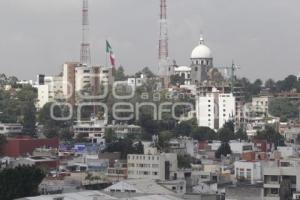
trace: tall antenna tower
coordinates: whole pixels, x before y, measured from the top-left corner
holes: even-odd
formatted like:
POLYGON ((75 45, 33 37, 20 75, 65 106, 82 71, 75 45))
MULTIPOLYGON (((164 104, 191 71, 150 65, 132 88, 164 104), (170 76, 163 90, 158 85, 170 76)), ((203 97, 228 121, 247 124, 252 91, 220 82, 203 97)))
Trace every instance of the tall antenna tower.
POLYGON ((85 66, 89 66, 91 63, 90 47, 90 43, 88 41, 89 24, 88 13, 88 0, 83 0, 82 15, 82 38, 80 56, 80 63, 85 66))
POLYGON ((166 0, 160 0, 160 29, 159 48, 159 76, 162 78, 166 78, 168 75, 168 69, 169 65, 168 60, 168 37, 167 10, 167 5, 166 0))

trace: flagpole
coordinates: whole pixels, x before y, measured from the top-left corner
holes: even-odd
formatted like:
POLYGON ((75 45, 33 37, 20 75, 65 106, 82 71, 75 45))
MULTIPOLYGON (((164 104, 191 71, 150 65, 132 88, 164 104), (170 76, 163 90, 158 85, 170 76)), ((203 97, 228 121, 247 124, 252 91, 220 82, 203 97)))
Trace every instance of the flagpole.
POLYGON ((106 56, 106 67, 108 67, 108 59, 107 52, 105 52, 106 56))
POLYGON ((105 46, 106 44, 105 48, 106 60, 106 67, 108 67, 108 58, 107 53, 108 55, 107 50, 107 41, 109 40, 106 40, 105 46))

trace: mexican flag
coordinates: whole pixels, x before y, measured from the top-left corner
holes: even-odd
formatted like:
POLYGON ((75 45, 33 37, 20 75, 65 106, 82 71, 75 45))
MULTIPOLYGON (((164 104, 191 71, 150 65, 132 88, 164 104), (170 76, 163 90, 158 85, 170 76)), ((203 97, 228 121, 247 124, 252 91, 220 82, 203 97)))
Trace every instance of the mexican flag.
POLYGON ((113 68, 115 67, 115 57, 111 46, 109 42, 106 40, 106 53, 110 55, 110 61, 113 68))

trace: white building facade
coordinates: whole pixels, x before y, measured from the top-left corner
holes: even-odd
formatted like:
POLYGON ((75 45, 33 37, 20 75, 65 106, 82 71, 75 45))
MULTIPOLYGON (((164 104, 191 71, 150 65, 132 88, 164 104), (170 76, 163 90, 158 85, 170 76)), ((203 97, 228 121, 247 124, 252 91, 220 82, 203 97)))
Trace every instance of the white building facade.
POLYGON ((251 162, 240 160, 242 161, 236 161, 234 164, 235 174, 235 178, 239 181, 246 181, 252 184, 254 184, 262 180, 262 170, 261 163, 256 161, 251 161, 251 162))
POLYGON ((36 85, 33 86, 38 89, 38 99, 36 105, 38 109, 41 109, 46 103, 53 102, 57 99, 63 97, 63 78, 60 76, 45 76, 44 75, 43 80, 38 80, 36 85))
MULTIPOLYGON (((142 155, 136 154, 130 154, 127 156, 128 178, 131 179, 141 179, 162 180, 170 180, 173 175, 177 172, 177 154, 171 153, 160 153, 162 154, 156 153, 158 154, 146 154, 142 155)), ((147 150, 144 152, 152 152, 147 150)))
POLYGON ((220 128, 228 121, 235 119, 235 107, 236 109, 235 102, 235 98, 232 93, 220 93, 218 90, 214 89, 211 93, 199 94, 201 95, 196 96, 196 114, 198 125, 199 126, 204 127, 208 127, 212 129, 217 130, 220 128))
POLYGON ((175 67, 174 70, 174 75, 177 75, 184 78, 184 85, 191 85, 191 67, 185 66, 178 66, 180 67, 175 67))
POLYGON ((95 66, 91 67, 80 66, 75 69, 75 91, 78 92, 82 90, 86 89, 86 87, 90 87, 97 90, 100 86, 101 85, 108 85, 113 83, 112 68, 110 67, 95 66))

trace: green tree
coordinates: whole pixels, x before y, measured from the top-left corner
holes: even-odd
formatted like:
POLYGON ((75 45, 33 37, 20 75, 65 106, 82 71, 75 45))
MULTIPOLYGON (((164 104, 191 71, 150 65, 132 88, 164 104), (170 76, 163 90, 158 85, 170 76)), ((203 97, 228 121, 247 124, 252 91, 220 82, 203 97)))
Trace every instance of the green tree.
POLYGON ((149 114, 145 114, 150 112, 148 112, 142 111, 139 120, 139 124, 143 129, 143 139, 151 139, 152 137, 152 135, 157 134, 159 131, 159 123, 158 121, 153 119, 153 118, 154 117, 149 114))
POLYGON ((298 118, 298 105, 291 101, 287 98, 274 98, 270 101, 269 108, 269 113, 274 116, 279 117, 284 121, 288 119, 298 118))
POLYGON ((2 150, 3 144, 4 146, 7 141, 6 136, 1 134, 0 135, 0 156, 2 152, 2 150))
POLYGON ((135 146, 135 150, 137 154, 144 154, 144 146, 140 140, 135 146))
MULTIPOLYGON (((58 137, 62 134, 67 130, 70 130, 71 125, 72 125, 72 121, 71 120, 63 121, 53 119, 51 115, 51 107, 52 103, 48 103, 44 105, 44 107, 39 111, 38 116, 38 122, 44 126, 44 135, 48 138, 58 137)), ((68 116, 69 112, 69 111, 66 107, 62 106, 58 107, 56 105, 53 111, 54 116, 59 117, 68 116)), ((70 132, 72 135, 71 130, 70 132)))
POLYGON ((119 140, 112 143, 107 146, 106 151, 109 152, 121 152, 121 157, 122 159, 126 159, 128 154, 138 154, 140 151, 140 149, 135 148, 131 139, 126 138, 124 139, 119 139, 119 140))
POLYGON ((0 121, 6 123, 14 123, 19 122, 23 124, 23 133, 34 136, 35 134, 36 115, 35 102, 37 97, 37 93, 36 89, 29 85, 27 86, 23 86, 22 88, 18 89, 16 93, 11 93, 6 91, 0 90, 0 111, 2 112, 0 116, 0 121))
POLYGON ((192 132, 192 126, 193 126, 191 121, 183 121, 178 124, 177 125, 175 129, 175 131, 176 135, 181 136, 190 136, 192 132))
POLYGON ((31 102, 28 102, 26 107, 23 108, 23 112, 24 116, 23 121, 23 131, 25 134, 34 136, 36 133, 36 109, 34 104, 31 100, 31 102))
POLYGON ((34 166, 18 166, 18 167, 11 169, 5 169, 1 171, 0 172, 0 199, 3 200, 11 200, 13 199, 25 197, 38 195, 38 187, 41 182, 45 176, 44 172, 40 169, 34 166))
POLYGON ((191 156, 187 154, 183 155, 178 154, 177 157, 178 164, 178 168, 183 169, 191 168, 192 158, 191 156))
POLYGON ((275 144, 275 146, 283 146, 285 145, 284 141, 284 137, 271 126, 267 126, 266 125, 265 130, 257 132, 257 136, 254 138, 259 139, 263 139, 267 140, 267 141, 275 144))
POLYGON ((170 80, 172 85, 178 85, 176 84, 183 85, 185 81, 185 77, 183 76, 181 76, 178 74, 174 75, 172 75, 170 76, 170 80))
POLYGON ((105 137, 106 143, 111 143, 117 140, 117 138, 116 133, 112 130, 114 129, 108 128, 110 129, 106 129, 105 132, 105 137))
POLYGON ((238 79, 236 82, 236 86, 243 87, 245 92, 245 100, 248 102, 250 102, 253 96, 255 96, 259 94, 262 88, 262 81, 259 79, 255 80, 252 84, 247 78, 243 77, 245 78, 238 79))
POLYGON ((216 152, 215 153, 215 157, 219 159, 221 158, 221 155, 226 156, 231 154, 232 153, 231 148, 228 142, 223 142, 216 152))
POLYGON ((158 141, 159 146, 162 150, 166 150, 169 146, 169 142, 173 137, 174 139, 174 134, 170 131, 163 131, 159 133, 159 143, 158 141))
POLYGON ((241 140, 247 140, 248 138, 247 134, 241 127, 235 134, 235 138, 241 140))
POLYGON ((192 136, 193 139, 200 141, 209 140, 213 140, 217 139, 217 135, 216 132, 208 127, 201 127, 195 126, 197 127, 193 127, 191 136, 192 136))
POLYGON ((293 90, 294 89, 300 90, 299 89, 299 83, 296 76, 292 75, 287 76, 284 80, 279 81, 276 83, 276 87, 278 92, 282 92, 284 91, 289 92, 293 90))
POLYGON ((72 141, 73 137, 73 133, 71 132, 69 128, 64 128, 60 129, 59 133, 59 137, 61 141, 63 141, 67 142, 72 141))
POLYGON ((126 80, 126 77, 124 69, 121 65, 116 71, 115 76, 115 81, 122 81, 126 80))
POLYGON ((144 67, 141 71, 141 73, 145 75, 145 76, 149 78, 154 77, 155 77, 155 75, 148 67, 144 67))
POLYGON ((276 90, 276 82, 272 79, 268 79, 265 83, 265 87, 269 89, 271 93, 272 92, 275 92, 276 90))
POLYGON ((228 128, 221 128, 218 132, 219 139, 223 142, 229 142, 231 140, 235 139, 235 137, 234 132, 233 132, 228 128))

